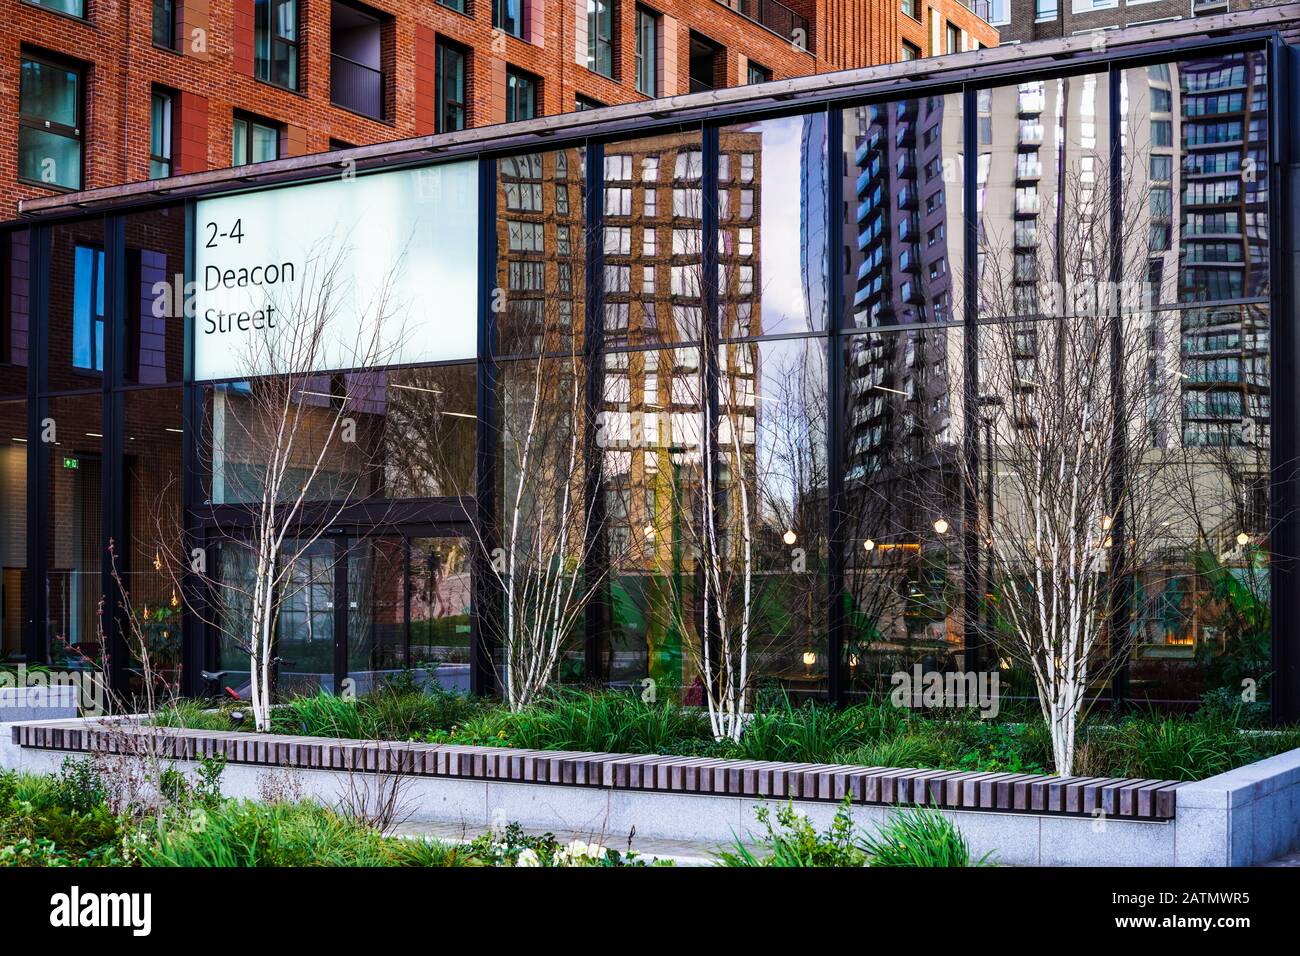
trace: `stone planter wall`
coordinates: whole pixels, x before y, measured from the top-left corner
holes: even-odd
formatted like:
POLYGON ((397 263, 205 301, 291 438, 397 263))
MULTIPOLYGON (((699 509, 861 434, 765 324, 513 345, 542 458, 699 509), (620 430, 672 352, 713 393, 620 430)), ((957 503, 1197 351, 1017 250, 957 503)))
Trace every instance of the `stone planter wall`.
POLYGON ((147 733, 151 744, 186 768, 205 755, 224 755, 228 763, 222 783, 227 795, 254 798, 287 785, 326 803, 336 803, 358 775, 400 774, 409 778, 405 795, 414 821, 480 827, 513 821, 565 835, 597 836, 615 846, 633 829, 643 837, 725 845, 761 830, 754 813, 759 804, 790 800, 822 828, 848 795, 855 820, 867 828, 886 820, 892 807, 920 804, 936 808, 954 819, 978 855, 991 850, 1002 863, 1025 865, 1248 865, 1268 860, 1300 844, 1300 749, 1194 784, 1153 781, 712 760, 666 756, 528 751, 497 748, 354 741, 231 732, 142 730, 135 725, 83 720, 0 725, 0 764, 41 772, 56 770, 66 755, 121 748, 128 735, 147 733))

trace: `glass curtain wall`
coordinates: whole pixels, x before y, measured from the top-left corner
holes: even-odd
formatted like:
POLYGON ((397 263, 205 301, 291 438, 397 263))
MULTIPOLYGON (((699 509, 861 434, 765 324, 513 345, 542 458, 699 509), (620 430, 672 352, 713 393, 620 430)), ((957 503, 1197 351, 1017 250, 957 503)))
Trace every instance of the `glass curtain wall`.
POLYGON ((27 612, 28 564, 27 556, 28 378, 31 325, 29 298, 29 233, 24 229, 0 232, 0 665, 24 656, 24 635, 27 612))
POLYGON ((104 474, 104 370, 109 287, 106 271, 104 220, 93 219, 56 226, 49 230, 49 259, 48 312, 45 331, 47 379, 37 385, 41 396, 41 430, 39 437, 45 458, 42 478, 43 508, 38 511, 44 545, 44 625, 38 637, 38 655, 58 667, 97 669, 105 665, 105 633, 99 613, 100 600, 105 594, 102 573, 108 537, 102 498, 104 474))
POLYGON ((490 646, 502 692, 516 701, 529 698, 540 674, 555 673, 562 683, 586 680, 584 645, 593 553, 592 514, 586 493, 590 453, 587 430, 590 421, 586 358, 588 229, 587 151, 579 147, 505 157, 496 162, 496 329, 494 418, 490 423, 494 467, 494 518, 480 528, 493 550, 485 571, 501 602, 478 619, 490 646))
POLYGON ((1126 191, 1125 220, 1134 224, 1125 241, 1125 257, 1145 281, 1143 360, 1160 401, 1153 402, 1144 467, 1160 473, 1172 503, 1158 534, 1149 535, 1138 558, 1126 639, 1131 649, 1131 695, 1156 702, 1195 701, 1207 694, 1231 704, 1253 695, 1258 710, 1269 697, 1272 517, 1269 502, 1275 475, 1271 449, 1268 176, 1269 161, 1268 68, 1263 50, 1187 60, 1123 70, 1121 92, 1126 191))
POLYGON ((846 219, 843 225, 842 371, 840 457, 843 466, 844 688, 850 697, 888 693, 892 674, 920 665, 929 672, 960 668, 965 644, 962 451, 965 336, 962 329, 964 216, 963 101, 959 93, 850 108, 843 113, 843 166, 846 219))
POLYGON ((600 667, 613 686, 642 688, 697 704, 702 701, 699 671, 703 597, 704 433, 707 398, 702 343, 705 301, 704 144, 698 129, 605 145, 602 174, 602 353, 596 362, 599 375, 597 448, 602 554, 606 569, 600 667))
MULTIPOLYGON (((520 688, 530 668, 700 704, 731 668, 752 706, 767 691, 811 698, 837 684, 849 698, 884 694, 899 670, 1001 668, 1006 691, 1032 698, 1032 684, 1004 649, 1026 564, 1004 560, 1045 506, 1026 463, 1082 440, 1099 559, 1085 574, 1119 583, 1097 619, 1088 693, 1177 705, 1237 693, 1247 680, 1268 696, 1272 463, 1267 71, 1264 52, 1237 52, 720 125, 497 159, 493 352, 467 363, 314 374, 288 400, 306 424, 286 493, 306 487, 312 505, 344 498, 367 505, 367 516, 300 550, 276 623, 301 687, 330 686, 342 674, 365 686, 404 668, 459 681, 468 662, 470 556, 483 550, 502 611, 481 609, 502 687, 520 688), (473 530, 479 440, 494 483, 486 519, 473 530), (343 410, 357 437, 317 460, 343 410)), ((166 545, 181 521, 183 322, 155 291, 183 268, 185 236, 180 206, 126 215, 123 256, 109 255, 102 218, 45 227, 50 273, 45 328, 33 336, 26 230, 0 235, 0 636, 6 656, 21 654, 29 596, 43 594, 38 653, 78 667, 103 660, 99 605, 110 538, 133 617, 166 670, 178 667, 176 576, 166 545), (47 454, 40 500, 26 492, 30 440, 47 454), (49 357, 29 408, 28 349, 43 336, 49 357), (46 546, 27 555, 29 520, 39 521, 46 546), (104 511, 104 489, 121 489, 121 509, 104 511)), ((245 613, 238 583, 248 579, 246 513, 260 499, 272 380, 197 385, 199 499, 232 622, 245 613)), ((220 664, 237 672, 244 654, 222 649, 220 664)))

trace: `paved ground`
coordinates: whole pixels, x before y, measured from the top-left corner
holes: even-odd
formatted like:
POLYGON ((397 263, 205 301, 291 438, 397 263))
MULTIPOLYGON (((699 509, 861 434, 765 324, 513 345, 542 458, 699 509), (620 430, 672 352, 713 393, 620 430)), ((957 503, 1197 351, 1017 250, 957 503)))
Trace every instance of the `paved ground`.
POLYGON ((1280 857, 1263 865, 1270 867, 1295 867, 1300 868, 1300 851, 1280 857))
MULTIPOLYGON (((714 866, 714 852, 720 847, 715 844, 703 844, 680 841, 633 837, 631 846, 642 858, 666 860, 684 866, 714 866)), ((487 831, 488 827, 456 824, 408 822, 397 827, 394 833, 412 838, 425 837, 450 842, 469 841, 487 831)), ((557 838, 564 840, 581 839, 588 843, 595 842, 623 852, 629 847, 627 837, 614 838, 596 833, 556 833, 557 838)), ((524 828, 531 835, 542 835, 546 830, 531 828, 524 828)))

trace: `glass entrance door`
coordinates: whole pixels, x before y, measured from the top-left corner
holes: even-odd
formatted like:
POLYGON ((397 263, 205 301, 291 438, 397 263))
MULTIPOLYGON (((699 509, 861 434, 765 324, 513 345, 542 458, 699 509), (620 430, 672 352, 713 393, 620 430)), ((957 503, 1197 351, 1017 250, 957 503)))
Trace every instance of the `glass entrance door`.
POLYGON ((335 688, 336 657, 337 651, 336 580, 341 550, 337 539, 323 538, 304 546, 290 541, 282 560, 292 561, 286 570, 276 625, 277 655, 281 660, 278 681, 280 692, 287 695, 308 695, 335 688))
POLYGON ((465 535, 422 529, 407 534, 378 536, 359 541, 350 549, 348 568, 348 636, 347 675, 357 693, 364 693, 383 681, 401 676, 425 687, 435 681, 447 690, 469 691, 470 582, 470 547, 465 535))
MULTIPOLYGON (((366 694, 387 681, 403 679, 424 687, 436 682, 448 690, 469 691, 470 592, 470 539, 453 528, 420 527, 387 534, 337 534, 309 543, 288 541, 281 559, 287 563, 276 618, 276 656, 281 659, 278 682, 281 694, 313 694, 321 691, 366 694)), ((253 587, 253 567, 248 549, 228 540, 222 546, 220 571, 227 631, 241 634, 246 631, 253 587)), ((248 696, 247 637, 235 642, 228 634, 219 643, 219 669, 229 672, 225 683, 248 696)))

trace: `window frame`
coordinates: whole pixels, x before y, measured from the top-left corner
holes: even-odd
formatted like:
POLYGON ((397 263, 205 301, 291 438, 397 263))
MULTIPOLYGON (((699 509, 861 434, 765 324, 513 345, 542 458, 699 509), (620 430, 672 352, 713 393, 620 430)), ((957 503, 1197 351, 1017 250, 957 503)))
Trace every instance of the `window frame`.
POLYGON ((73 305, 71 347, 69 358, 69 369, 78 374, 103 376, 107 310, 105 275, 106 271, 106 255, 104 246, 92 242, 76 241, 73 248, 73 305), (76 324, 76 305, 78 298, 79 273, 76 267, 80 252, 83 248, 90 253, 91 265, 89 284, 90 309, 88 327, 90 357, 88 365, 79 364, 76 357, 78 340, 76 324))
POLYGON ((463 130, 468 127, 469 55, 468 49, 438 36, 435 41, 435 94, 436 98, 435 119, 435 132, 439 133, 463 130), (449 52, 459 57, 459 67, 460 101, 451 99, 446 95, 445 64, 444 55, 449 52), (449 106, 459 111, 460 125, 452 127, 446 124, 449 106))
POLYGON ((503 32, 519 39, 524 39, 525 5, 526 0, 492 0, 492 28, 503 32), (516 26, 513 30, 506 24, 506 15, 512 2, 517 3, 516 26))
POLYGON ((176 103, 176 94, 167 88, 155 85, 151 89, 150 102, 149 179, 166 178, 174 174, 175 113, 176 103), (165 117, 166 131, 161 140, 156 143, 155 138, 156 132, 154 106, 160 100, 165 102, 165 117), (165 164, 166 172, 159 175, 154 174, 154 163, 165 164), (155 145, 165 146, 165 155, 155 152, 155 145))
POLYGON ((526 71, 507 65, 506 74, 505 121, 512 122, 536 118, 539 114, 540 78, 526 71), (520 116, 517 109, 518 95, 521 83, 526 83, 531 93, 531 108, 528 116, 520 116), (514 86, 512 96, 512 82, 514 86))
POLYGON ((77 142, 78 150, 77 186, 68 186, 60 183, 29 179, 21 174, 21 147, 19 151, 19 171, 16 179, 20 182, 28 183, 51 189, 73 191, 84 188, 85 182, 85 133, 87 68, 80 64, 25 51, 19 48, 19 83, 17 116, 20 140, 23 127, 64 137, 77 142), (22 84, 21 78, 23 64, 27 62, 32 62, 51 69, 67 71, 76 75, 76 116, 77 126, 71 127, 23 111, 22 84))
POLYGON ((40 0, 20 0, 23 4, 41 9, 59 16, 68 17, 84 23, 89 23, 88 0, 80 0, 81 8, 81 13, 74 13, 59 9, 40 0))
POLYGON ((179 8, 175 0, 152 0, 151 7, 152 18, 151 27, 151 42, 155 48, 176 51, 179 34, 176 22, 179 8), (158 29, 160 22, 166 22, 167 36, 164 42, 159 40, 158 29), (160 6, 168 13, 165 21, 160 21, 159 16, 160 6))
POLYGON ((587 0, 587 31, 588 49, 586 66, 589 71, 614 80, 616 61, 615 50, 616 22, 617 12, 615 0, 587 0), (602 65, 602 53, 607 60, 607 70, 602 65), (602 20, 605 28, 604 36, 601 29, 602 20))
POLYGON ((281 137, 283 133, 283 126, 275 121, 253 114, 241 111, 235 111, 232 118, 232 167, 252 165, 258 162, 269 161, 281 158, 281 137), (253 160, 252 155, 254 138, 252 134, 254 126, 259 126, 272 131, 276 134, 276 155, 270 160, 253 160), (248 127, 245 143, 245 158, 243 162, 235 163, 233 154, 234 144, 234 127, 241 122, 246 123, 248 127))
POLYGON ((301 0, 254 0, 254 75, 257 80, 282 89, 298 92, 301 86, 301 0), (274 78, 274 65, 277 61, 275 54, 280 46, 293 51, 293 72, 289 83, 282 83, 274 78), (294 12, 293 23, 293 40, 279 36, 274 26, 276 9, 286 5, 292 6, 294 12), (267 47, 264 56, 259 52, 258 34, 264 34, 267 39, 267 47))
POLYGON ((635 48, 634 55, 635 65, 634 88, 643 95, 654 98, 659 90, 658 63, 658 50, 661 26, 660 15, 647 7, 637 5, 635 12, 635 48), (648 38, 649 50, 645 49, 648 38))

